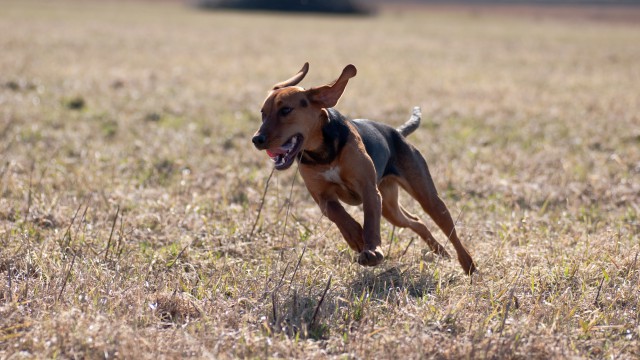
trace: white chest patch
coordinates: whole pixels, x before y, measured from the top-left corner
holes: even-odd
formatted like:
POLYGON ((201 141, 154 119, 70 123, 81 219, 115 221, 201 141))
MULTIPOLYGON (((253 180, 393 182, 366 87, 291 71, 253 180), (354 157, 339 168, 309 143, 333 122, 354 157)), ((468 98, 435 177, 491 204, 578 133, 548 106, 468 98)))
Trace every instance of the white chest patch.
POLYGON ((338 184, 342 184, 342 180, 340 176, 340 170, 339 166, 335 166, 321 173, 322 177, 327 181, 338 184))

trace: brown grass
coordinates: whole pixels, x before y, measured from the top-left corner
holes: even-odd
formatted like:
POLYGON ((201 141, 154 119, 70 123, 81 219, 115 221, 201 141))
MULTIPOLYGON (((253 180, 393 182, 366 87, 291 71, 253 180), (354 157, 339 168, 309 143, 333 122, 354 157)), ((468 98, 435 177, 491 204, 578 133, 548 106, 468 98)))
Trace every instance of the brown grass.
MULTIPOLYGON (((448 13, 390 12, 371 19, 200 12, 174 4, 9 1, 0 13, 0 256, 0 358, 328 358, 637 358, 640 354, 640 219, 640 29, 636 25, 527 19, 448 13), (382 224, 388 260, 376 269, 361 268, 333 225, 319 213, 294 170, 274 174, 254 236, 249 237, 271 166, 266 156, 250 147, 250 137, 259 123, 258 109, 268 87, 294 73, 305 60, 312 64, 305 87, 331 81, 346 63, 355 63, 359 70, 338 107, 345 113, 400 124, 409 116, 412 105, 423 106, 424 126, 410 137, 426 156, 442 196, 458 220, 460 234, 477 261, 481 274, 468 281, 455 262, 435 258, 413 233, 382 224)), ((402 202, 415 213, 419 209, 406 196, 402 202)), ((362 218, 359 208, 350 208, 355 217, 362 218)))

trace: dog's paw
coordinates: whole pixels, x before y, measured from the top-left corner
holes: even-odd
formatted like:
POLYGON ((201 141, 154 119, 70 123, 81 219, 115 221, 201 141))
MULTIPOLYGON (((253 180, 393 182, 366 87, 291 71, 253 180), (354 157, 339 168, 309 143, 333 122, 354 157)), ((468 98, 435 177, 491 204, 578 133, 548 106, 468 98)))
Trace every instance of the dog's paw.
POLYGON ((358 259, 358 263, 363 266, 375 266, 383 262, 384 256, 379 247, 374 250, 363 250, 359 255, 358 259))

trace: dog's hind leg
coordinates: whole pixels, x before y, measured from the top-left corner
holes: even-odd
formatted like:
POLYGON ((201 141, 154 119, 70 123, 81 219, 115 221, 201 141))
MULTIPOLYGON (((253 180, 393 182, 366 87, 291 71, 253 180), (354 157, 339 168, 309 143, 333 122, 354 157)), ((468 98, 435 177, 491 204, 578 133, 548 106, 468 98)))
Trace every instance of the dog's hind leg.
POLYGON ((392 224, 398 227, 404 228, 409 227, 422 238, 436 254, 440 255, 446 258, 450 257, 444 247, 438 243, 426 226, 418 217, 405 210, 398 202, 398 186, 396 182, 393 178, 385 178, 378 186, 380 192, 382 196, 382 215, 392 224))
POLYGON ((436 188, 428 169, 426 162, 418 150, 414 148, 410 152, 406 153, 405 159, 401 159, 401 164, 408 164, 407 166, 403 166, 402 177, 397 178, 400 185, 414 198, 419 202, 421 206, 429 215, 448 238, 454 247, 456 251, 459 262, 466 274, 470 275, 476 270, 476 266, 472 258, 459 239, 456 231, 454 222, 446 206, 437 193, 436 188))

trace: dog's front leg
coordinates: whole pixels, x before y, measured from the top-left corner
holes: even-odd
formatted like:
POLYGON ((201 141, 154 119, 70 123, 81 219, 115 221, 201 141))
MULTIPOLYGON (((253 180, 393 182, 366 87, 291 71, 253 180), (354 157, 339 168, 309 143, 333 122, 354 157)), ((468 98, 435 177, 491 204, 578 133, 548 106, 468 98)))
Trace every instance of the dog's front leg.
POLYGON ((363 202, 364 222, 363 226, 364 238, 364 249, 360 252, 358 260, 359 264, 366 266, 373 266, 377 265, 383 261, 384 257, 381 247, 380 225, 382 208, 381 196, 375 183, 371 183, 363 186, 363 202))
POLYGON ((332 199, 320 199, 318 202, 323 212, 331 221, 335 223, 350 247, 357 252, 362 252, 364 248, 363 235, 363 230, 360 224, 352 218, 350 214, 343 207, 338 200, 332 199))

